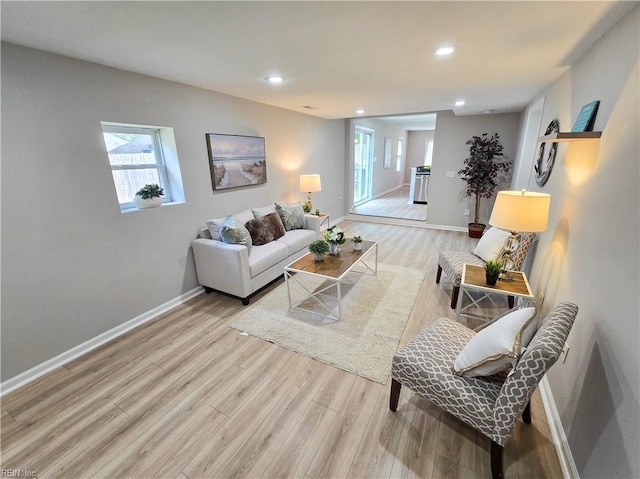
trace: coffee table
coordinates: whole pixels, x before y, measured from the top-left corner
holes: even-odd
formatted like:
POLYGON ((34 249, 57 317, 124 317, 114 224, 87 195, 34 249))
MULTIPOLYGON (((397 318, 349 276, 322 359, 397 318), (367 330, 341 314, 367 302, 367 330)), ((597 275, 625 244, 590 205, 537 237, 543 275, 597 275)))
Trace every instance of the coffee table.
POLYGON ((339 255, 325 255, 324 261, 315 262, 313 253, 307 253, 299 259, 291 263, 284 268, 284 275, 289 303, 289 309, 295 308, 335 320, 340 320, 342 316, 342 299, 341 280, 351 272, 363 274, 377 275, 378 251, 378 242, 364 240, 362 244, 362 251, 354 251, 350 248, 342 247, 339 255), (321 299, 320 294, 335 287, 337 299, 337 311, 321 299), (309 277, 322 278, 330 284, 318 289, 310 289, 304 280, 309 277), (305 292, 305 296, 300 301, 292 302, 291 283, 299 284, 305 292), (319 305, 322 312, 302 307, 299 305, 312 298, 319 305))

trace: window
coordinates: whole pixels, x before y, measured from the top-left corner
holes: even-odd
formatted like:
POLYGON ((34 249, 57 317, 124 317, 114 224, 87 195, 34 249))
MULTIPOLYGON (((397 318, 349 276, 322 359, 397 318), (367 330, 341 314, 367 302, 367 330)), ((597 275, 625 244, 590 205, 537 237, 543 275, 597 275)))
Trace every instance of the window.
POLYGON ((402 171, 403 163, 403 140, 402 138, 398 138, 397 146, 396 163, 396 172, 400 172, 402 171))
POLYGON ((425 147, 424 166, 431 166, 432 164, 433 149, 434 143, 433 139, 426 139, 425 147))
MULTIPOLYGON (((172 192, 172 187, 165 158, 163 139, 163 131, 171 133, 171 142, 175 146, 171 129, 133 125, 116 124, 102 122, 103 136, 111 168, 114 183, 121 210, 134 209, 133 199, 137 191, 146 184, 159 184, 164 190, 163 203, 175 201, 172 192)), ((177 189, 181 189, 181 182, 177 189)))

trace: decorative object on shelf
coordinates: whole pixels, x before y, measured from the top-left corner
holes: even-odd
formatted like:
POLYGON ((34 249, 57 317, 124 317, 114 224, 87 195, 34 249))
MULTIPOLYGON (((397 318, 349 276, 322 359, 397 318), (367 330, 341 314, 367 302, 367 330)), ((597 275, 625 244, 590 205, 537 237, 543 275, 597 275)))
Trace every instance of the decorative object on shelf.
POLYGON ((583 106, 576 119, 572 128, 571 132, 581 132, 592 131, 594 126, 595 120, 596 115, 600 101, 596 100, 589 103, 583 106))
MULTIPOLYGON (((541 142, 538 158, 534 166, 534 170, 536 179, 536 183, 540 186, 544 186, 548 180, 554 164, 558 146, 554 141, 551 146, 545 163, 544 161, 544 157, 546 142, 541 142)), ((559 123, 557 119, 553 119, 549 124, 545 132, 545 136, 548 135, 559 132, 559 123)))
POLYGON ((329 245, 329 254, 334 255, 339 255, 339 245, 346 243, 346 238, 343 231, 335 226, 333 226, 328 228, 324 235, 324 239, 329 245))
POLYGON ((383 168, 388 170, 391 166, 392 143, 392 142, 391 138, 385 138, 384 141, 384 155, 383 168))
POLYGON ((324 261, 324 256, 329 250, 329 245, 326 241, 322 240, 317 240, 310 243, 309 247, 309 251, 314 254, 314 261, 324 261))
POLYGON ((320 216, 320 210, 318 209, 315 210, 315 215, 318 216, 320 216))
POLYGON ((489 260, 484 264, 486 284, 491 286, 495 285, 504 267, 504 262, 500 259, 493 260, 489 260))
POLYGON ((465 196, 470 197, 475 195, 475 210, 473 223, 469 223, 469 236, 473 238, 480 238, 486 226, 479 221, 481 198, 491 198, 498 185, 497 176, 500 171, 508 172, 511 166, 502 155, 503 147, 499 140, 499 136, 496 132, 490 138, 486 132, 480 136, 474 136, 466 143, 469 147, 469 157, 464 160, 464 168, 456 173, 466 182, 465 196))
POLYGON ((361 251, 362 249, 362 237, 357 235, 352 237, 353 246, 353 250, 356 251, 361 251))
POLYGON ((260 137, 206 133, 206 137, 213 191, 218 190, 262 184, 267 182, 266 158, 265 153, 265 139, 260 137))
MULTIPOLYGON (((322 192, 320 174, 308 174, 306 175, 300 175, 300 191, 307 192, 307 200, 303 204, 303 210, 307 213, 311 212, 312 207, 311 194, 313 192, 322 192)), ((319 214, 319 210, 316 210, 316 214, 319 214)))
POLYGON ((137 208, 141 209, 152 208, 160 206, 163 201, 164 189, 156 184, 147 184, 136 192, 133 202, 137 208))
POLYGON ((531 192, 524 190, 518 191, 502 191, 498 192, 489 223, 494 226, 511 232, 511 236, 506 240, 504 248, 505 252, 502 257, 506 273, 502 278, 505 282, 514 280, 507 271, 513 269, 514 263, 512 255, 519 245, 519 233, 524 232, 541 232, 547 229, 550 204, 550 194, 531 192))

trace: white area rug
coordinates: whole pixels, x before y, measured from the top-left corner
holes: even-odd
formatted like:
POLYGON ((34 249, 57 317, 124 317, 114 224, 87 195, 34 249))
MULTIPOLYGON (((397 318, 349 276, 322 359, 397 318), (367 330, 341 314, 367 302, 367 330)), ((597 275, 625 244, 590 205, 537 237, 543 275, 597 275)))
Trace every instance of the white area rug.
MULTIPOLYGON (((392 359, 396 351, 424 277, 424 271, 379 263, 377 276, 351 273, 342 281, 342 317, 341 321, 327 319, 311 313, 295 309, 289 310, 286 285, 281 285, 240 314, 231 327, 333 366, 385 385, 390 372, 392 359)), ((327 285, 320 279, 305 275, 299 279, 312 290, 320 289, 327 285)), ((303 299, 303 290, 291 280, 293 301, 303 299)), ((322 294, 325 301, 337 304, 334 287, 322 294)), ((322 311, 312 299, 304 302, 304 308, 322 311)))

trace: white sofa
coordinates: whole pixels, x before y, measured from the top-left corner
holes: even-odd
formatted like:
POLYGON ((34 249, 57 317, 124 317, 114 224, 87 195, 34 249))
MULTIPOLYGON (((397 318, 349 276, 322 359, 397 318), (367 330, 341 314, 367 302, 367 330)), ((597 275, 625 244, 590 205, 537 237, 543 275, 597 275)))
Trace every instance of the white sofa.
MULTIPOLYGON (((217 291, 240 298, 245 306, 249 304, 250 296, 258 290, 283 275, 284 267, 308 252, 308 246, 312 241, 321 238, 320 227, 320 217, 305 213, 305 228, 286 231, 284 236, 263 245, 253 245, 250 249, 240 244, 230 244, 217 239, 212 239, 212 234, 216 235, 216 228, 225 218, 207 221, 208 227, 201 228, 197 239, 192 241, 192 245, 198 281, 205 289, 207 293, 217 291)), ((266 207, 243 211, 233 215, 241 225, 250 219, 257 218, 276 211, 275 206, 271 205, 266 207)))

